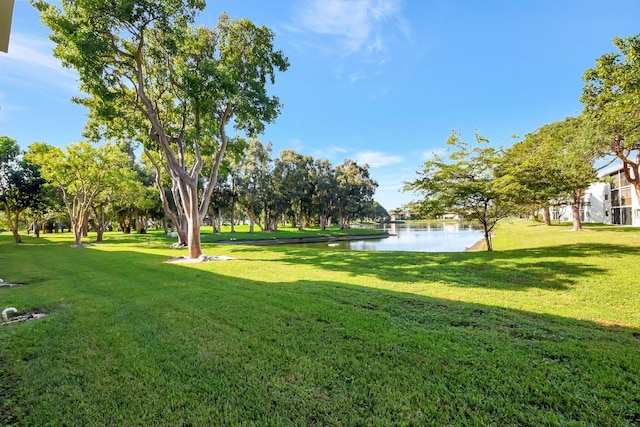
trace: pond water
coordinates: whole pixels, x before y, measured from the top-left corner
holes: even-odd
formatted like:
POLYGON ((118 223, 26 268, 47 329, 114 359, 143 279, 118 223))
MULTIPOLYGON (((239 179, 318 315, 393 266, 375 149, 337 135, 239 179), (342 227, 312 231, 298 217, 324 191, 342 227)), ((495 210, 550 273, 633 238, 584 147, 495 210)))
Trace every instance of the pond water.
POLYGON ((477 226, 455 222, 431 223, 387 224, 370 227, 387 231, 392 235, 387 238, 378 239, 306 244, 303 246, 312 247, 325 247, 329 249, 343 249, 377 251, 405 251, 428 252, 461 252, 483 239, 482 231, 477 226))

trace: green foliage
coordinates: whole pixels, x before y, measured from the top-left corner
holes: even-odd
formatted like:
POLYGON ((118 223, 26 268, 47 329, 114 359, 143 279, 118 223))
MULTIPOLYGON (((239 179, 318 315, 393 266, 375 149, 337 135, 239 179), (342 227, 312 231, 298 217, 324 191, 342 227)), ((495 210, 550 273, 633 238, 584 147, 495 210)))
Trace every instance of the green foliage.
POLYGON ((347 159, 341 164, 336 167, 335 172, 337 187, 337 200, 336 204, 340 217, 340 222, 341 228, 349 228, 351 221, 358 218, 370 218, 373 214, 373 196, 378 185, 377 182, 370 178, 368 165, 360 166, 355 161, 347 159))
POLYGON ((274 187, 275 191, 282 199, 283 203, 290 208, 286 213, 290 215, 294 223, 302 229, 305 214, 309 209, 314 188, 310 179, 313 162, 313 159, 309 156, 302 155, 292 150, 286 150, 281 152, 279 158, 275 160, 275 165, 273 175, 274 187))
MULTIPOLYGON (((269 209, 269 201, 273 195, 272 176, 271 142, 265 147, 256 139, 251 139, 243 157, 239 161, 236 168, 232 173, 236 174, 237 188, 239 195, 239 200, 240 204, 248 214, 252 225, 256 223, 261 229, 265 228, 261 225, 260 215, 269 209)), ((266 213, 265 217, 270 216, 266 213)))
POLYGON ((593 145, 602 155, 612 154, 622 161, 627 179, 635 186, 636 192, 640 197, 640 164, 637 157, 640 149, 640 34, 623 39, 618 37, 612 41, 620 53, 608 53, 596 59, 595 67, 586 71, 583 76, 585 83, 581 100, 584 105, 584 117, 589 128, 588 135, 593 145))
POLYGON ((497 223, 513 212, 513 207, 507 195, 496 188, 494 172, 500 161, 501 151, 489 146, 486 139, 476 134, 476 146, 461 141, 453 131, 447 142, 451 147, 448 151, 449 156, 446 160, 436 153, 431 161, 424 162, 422 171, 418 172, 418 177, 413 181, 404 183, 404 191, 416 191, 424 198, 425 211, 430 212, 441 209, 464 218, 476 220, 483 226, 487 250, 492 251, 491 233, 497 223))
POLYGON ((373 204, 373 215, 372 219, 377 222, 385 222, 390 220, 390 216, 387 210, 381 205, 376 201, 374 201, 373 204))
POLYGON ((22 242, 19 232, 20 215, 26 210, 30 209, 37 210, 43 203, 44 196, 43 187, 45 182, 42 178, 38 167, 22 158, 22 153, 16 141, 3 135, 0 139, 0 203, 6 216, 7 222, 17 244, 22 242))
POLYGON ((206 214, 222 160, 229 141, 226 127, 230 124, 252 136, 277 117, 280 111, 280 100, 266 91, 275 82, 275 73, 288 69, 288 60, 273 44, 274 34, 269 28, 257 26, 247 19, 233 20, 223 13, 214 29, 193 26, 194 18, 205 6, 204 1, 186 0, 136 1, 63 1, 60 8, 40 0, 33 0, 45 23, 53 30, 52 40, 56 43, 55 54, 64 64, 78 70, 82 89, 88 96, 77 101, 89 109, 90 121, 86 133, 92 139, 134 140, 143 144, 147 156, 156 169, 164 210, 176 227, 182 243, 189 245, 191 258, 200 255, 199 227, 206 214), (168 175, 172 181, 170 193, 163 185, 162 175, 168 175))
POLYGON ((112 145, 106 145, 102 147, 95 147, 87 142, 80 142, 66 147, 64 151, 58 147, 50 146, 44 143, 35 143, 30 146, 25 158, 39 167, 44 178, 55 186, 60 192, 69 216, 76 240, 75 244, 80 246, 83 232, 87 225, 86 220, 90 210, 95 204, 105 204, 116 194, 120 192, 135 179, 135 173, 131 170, 128 155, 112 145))
POLYGON ((514 205, 530 212, 536 209, 565 204, 569 201, 578 209, 582 192, 593 182, 597 180, 597 172, 593 165, 601 154, 588 140, 582 117, 570 118, 547 125, 525 136, 524 140, 517 143, 505 152, 496 170, 498 188, 509 197, 514 205))
POLYGON ((336 177, 336 172, 328 160, 316 159, 311 170, 311 179, 314 185, 314 189, 312 199, 314 210, 318 215, 321 228, 323 229, 327 226, 330 216, 334 213, 337 202, 336 198, 337 194, 338 185, 336 177))
POLYGON ((16 160, 20 153, 20 147, 16 141, 6 136, 0 136, 0 165, 4 168, 8 166, 12 162, 16 160))

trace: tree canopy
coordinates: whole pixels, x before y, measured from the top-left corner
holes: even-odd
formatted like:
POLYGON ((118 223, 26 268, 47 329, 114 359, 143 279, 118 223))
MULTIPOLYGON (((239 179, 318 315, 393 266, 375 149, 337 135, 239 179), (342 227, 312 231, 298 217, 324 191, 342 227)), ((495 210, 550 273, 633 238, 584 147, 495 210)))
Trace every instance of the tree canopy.
POLYGON ((620 53, 607 53, 596 59, 595 66, 584 73, 583 78, 585 84, 581 98, 584 108, 584 116, 589 129, 588 137, 601 154, 612 154, 622 161, 625 175, 628 181, 634 185, 637 194, 640 198, 640 163, 638 155, 640 154, 640 34, 626 38, 616 38, 612 41, 620 53))
POLYGON ((501 153, 498 149, 491 147, 486 139, 476 134, 476 144, 472 145, 461 140, 454 131, 446 142, 450 146, 447 160, 436 153, 431 160, 425 162, 416 179, 405 183, 404 191, 415 191, 423 197, 423 203, 440 206, 450 213, 478 221, 483 228, 487 251, 493 251, 491 233, 498 222, 512 213, 513 207, 508 197, 496 188, 494 171, 499 162, 501 153))
POLYGON ((6 215, 9 226, 13 234, 16 243, 22 242, 18 229, 20 215, 25 209, 34 208, 41 202, 44 181, 37 166, 24 159, 17 141, 5 136, 0 136, 0 202, 6 215))
POLYGON ((194 17, 206 6, 203 0, 121 1, 63 0, 60 8, 41 0, 33 0, 43 19, 53 32, 51 38, 57 44, 54 53, 67 66, 75 68, 79 73, 81 90, 89 96, 75 100, 89 108, 90 121, 86 133, 93 138, 134 139, 143 144, 146 154, 156 169, 163 205, 167 214, 176 226, 181 242, 187 244, 189 257, 195 258, 201 254, 199 229, 207 210, 222 159, 229 142, 227 126, 231 124, 239 131, 252 135, 260 132, 279 115, 281 105, 278 98, 267 94, 267 86, 275 83, 275 74, 288 68, 288 59, 273 46, 274 34, 269 28, 256 26, 248 19, 234 20, 222 13, 215 29, 194 26, 194 17), (162 174, 169 174, 172 184, 172 192, 163 191, 162 174), (200 178, 206 162, 207 166, 203 190, 199 192, 200 178), (173 204, 166 198, 173 195, 173 204))
POLYGON ((129 167, 128 157, 116 147, 111 145, 96 148, 87 142, 81 142, 67 146, 65 150, 43 143, 33 143, 24 157, 40 167, 43 176, 59 189, 70 220, 75 239, 75 245, 82 246, 83 231, 86 229, 89 212, 97 199, 105 197, 105 193, 110 193, 116 187, 127 181, 127 177, 134 174, 129 167))
POLYGON ((505 152, 496 170, 497 177, 497 188, 511 199, 515 207, 526 207, 534 210, 540 208, 544 209, 547 223, 550 224, 549 207, 555 204, 571 204, 573 211, 574 230, 582 229, 579 212, 583 191, 593 182, 597 180, 597 174, 594 163, 601 154, 586 140, 582 117, 575 118, 570 117, 560 121, 545 125, 534 132, 527 134, 523 140, 515 144, 505 152))

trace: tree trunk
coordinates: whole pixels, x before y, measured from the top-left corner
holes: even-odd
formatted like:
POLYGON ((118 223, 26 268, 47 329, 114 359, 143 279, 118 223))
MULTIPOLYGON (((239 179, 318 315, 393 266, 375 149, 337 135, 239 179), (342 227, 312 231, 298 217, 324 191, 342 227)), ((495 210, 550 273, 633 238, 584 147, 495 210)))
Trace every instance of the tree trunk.
POLYGON ((487 251, 491 251, 493 250, 492 245, 491 232, 485 230, 484 236, 486 245, 487 245, 487 251))
POLYGON ((136 221, 136 233, 139 234, 146 234, 147 230, 147 221, 145 217, 141 215, 138 215, 138 217, 136 221))
POLYGON ((320 227, 322 231, 326 230, 327 219, 326 215, 321 214, 320 217, 320 227))
POLYGON ((100 204, 99 208, 94 208, 94 212, 96 220, 96 230, 97 234, 96 241, 101 243, 103 240, 103 236, 105 228, 104 221, 104 206, 100 204))
POLYGON ((19 217, 20 211, 17 211, 15 215, 15 219, 12 219, 11 216, 8 204, 5 202, 4 204, 6 216, 16 244, 22 243, 22 241, 18 231, 19 217))
POLYGON ((483 226, 484 238, 487 248, 487 251, 493 251, 492 240, 492 236, 491 229, 494 227, 490 227, 488 223, 484 220, 480 218, 480 222, 483 226))
POLYGON ((40 236, 40 232, 41 228, 38 218, 34 218, 33 224, 34 232, 34 237, 39 238, 40 236))
POLYGON ((73 231, 75 240, 74 245, 80 247, 82 244, 83 230, 83 226, 82 222, 78 223, 74 220, 71 221, 70 229, 71 228, 73 228, 73 231))
POLYGON ((551 217, 550 206, 548 205, 547 204, 544 208, 543 212, 545 224, 548 226, 551 226, 551 217))
POLYGON ((185 184, 184 186, 186 190, 181 196, 184 203, 184 211, 187 222, 187 235, 188 257, 192 259, 198 258, 202 255, 200 234, 200 217, 198 205, 198 201, 197 180, 194 180, 193 183, 185 184))
POLYGON ((232 199, 230 215, 231 215, 231 232, 234 233, 235 233, 235 203, 232 199))
POLYGON ((573 231, 582 231, 583 229, 580 218, 580 206, 581 202, 582 190, 577 190, 571 194, 571 205, 572 211, 573 231))
POLYGON ((82 237, 88 237, 89 219, 89 210, 88 210, 84 213, 82 223, 82 237))

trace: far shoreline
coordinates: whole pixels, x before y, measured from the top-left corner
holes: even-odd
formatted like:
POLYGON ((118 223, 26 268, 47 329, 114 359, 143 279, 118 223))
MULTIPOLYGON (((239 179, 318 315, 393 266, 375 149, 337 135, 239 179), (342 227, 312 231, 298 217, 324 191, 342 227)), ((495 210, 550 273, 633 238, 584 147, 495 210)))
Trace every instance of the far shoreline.
POLYGON ((246 240, 228 240, 212 242, 212 243, 229 244, 243 244, 255 246, 261 246, 285 244, 312 243, 334 242, 341 241, 346 241, 376 239, 381 239, 389 237, 390 233, 384 232, 385 233, 353 235, 331 236, 315 236, 303 237, 281 238, 246 240))

